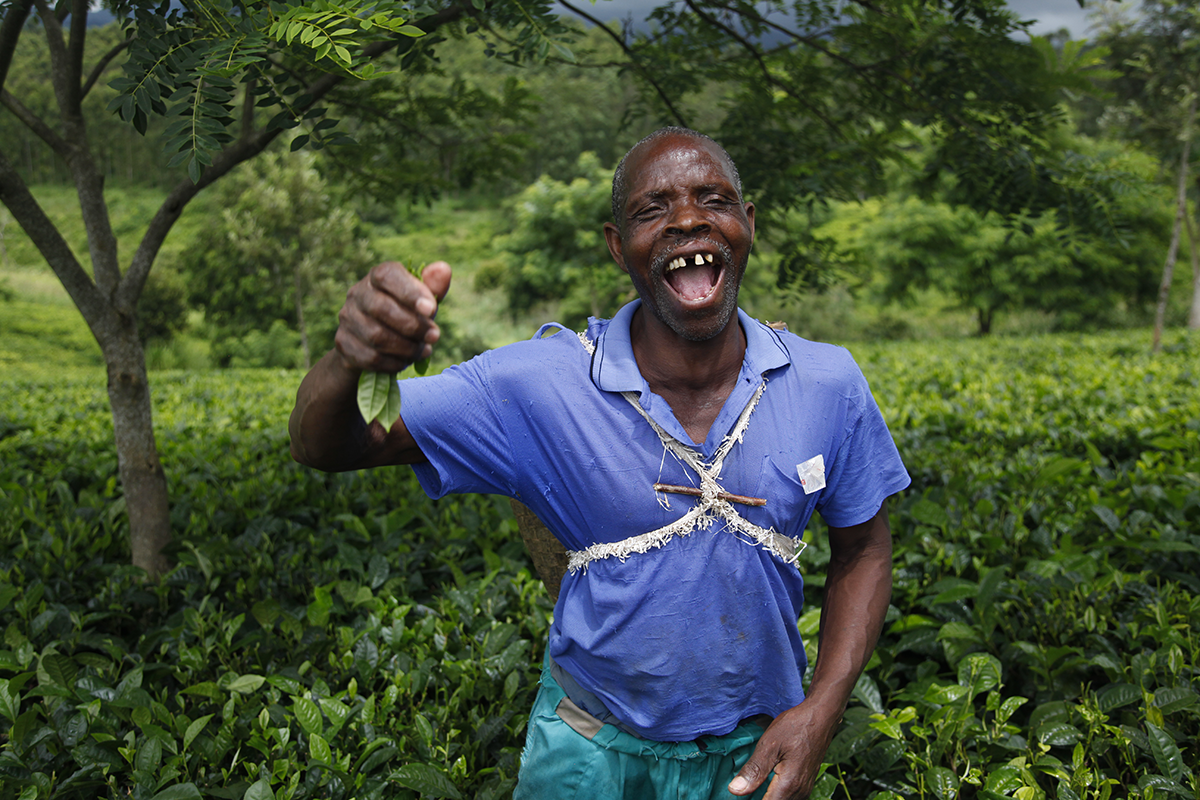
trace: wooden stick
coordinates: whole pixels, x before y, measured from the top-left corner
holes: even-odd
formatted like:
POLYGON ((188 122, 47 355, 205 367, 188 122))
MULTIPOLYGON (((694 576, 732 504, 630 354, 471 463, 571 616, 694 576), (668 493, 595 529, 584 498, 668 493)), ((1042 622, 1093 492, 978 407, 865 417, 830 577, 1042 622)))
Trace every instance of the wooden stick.
MULTIPOLYGON (((696 497, 703 497, 703 490, 688 486, 682 486, 657 483, 653 485, 656 492, 673 493, 696 497)), ((729 502, 752 506, 763 506, 767 503, 765 499, 733 494, 721 491, 716 494, 719 499, 729 502)))

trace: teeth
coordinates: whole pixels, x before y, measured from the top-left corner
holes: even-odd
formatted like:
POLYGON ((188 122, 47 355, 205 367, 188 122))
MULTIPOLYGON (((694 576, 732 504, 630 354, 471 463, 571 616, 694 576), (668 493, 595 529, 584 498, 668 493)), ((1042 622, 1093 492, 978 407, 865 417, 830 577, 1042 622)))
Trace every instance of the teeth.
MULTIPOLYGON (((682 256, 676 258, 669 262, 667 271, 671 271, 688 265, 688 258, 682 256)), ((699 266, 705 263, 713 263, 714 260, 712 254, 696 254, 694 258, 694 265, 699 266)))

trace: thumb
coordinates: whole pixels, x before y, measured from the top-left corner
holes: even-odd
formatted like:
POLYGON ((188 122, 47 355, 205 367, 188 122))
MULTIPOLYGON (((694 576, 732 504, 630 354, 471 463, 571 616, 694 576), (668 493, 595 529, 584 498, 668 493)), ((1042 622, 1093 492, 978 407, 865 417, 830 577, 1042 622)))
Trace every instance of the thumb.
POLYGON ((442 260, 428 264, 421 272, 421 281, 430 289, 439 303, 444 299, 450 287, 452 272, 450 265, 442 260))
POLYGON ((772 766, 765 763, 769 758, 761 747, 757 747, 750 759, 741 769, 736 777, 729 783, 728 790, 735 795, 747 795, 757 790, 770 774, 772 766))

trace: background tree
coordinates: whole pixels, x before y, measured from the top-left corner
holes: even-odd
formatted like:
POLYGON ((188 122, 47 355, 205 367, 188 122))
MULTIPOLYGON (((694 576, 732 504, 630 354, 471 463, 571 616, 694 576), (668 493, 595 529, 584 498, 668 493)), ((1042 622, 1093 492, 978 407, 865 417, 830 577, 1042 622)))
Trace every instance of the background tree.
MULTIPOLYGON (((1111 64, 1116 73, 1107 83, 1115 101, 1100 114, 1094 105, 1086 107, 1090 123, 1107 133, 1136 139, 1159 157, 1165 175, 1172 175, 1176 201, 1175 222, 1163 264, 1155 321, 1154 350, 1159 350, 1176 260, 1182 236, 1187 231, 1193 254, 1200 243, 1193 240, 1186 200, 1191 181, 1191 154, 1196 131, 1196 106, 1200 91, 1200 10, 1190 0, 1143 0, 1137 15, 1131 16, 1109 5, 1099 17, 1098 42, 1115 54, 1111 64)), ((1200 329, 1200 270, 1194 269, 1189 329, 1200 329)))
MULTIPOLYGON (((141 0, 115 3, 114 10, 124 24, 125 38, 93 63, 85 59, 89 8, 86 0, 72 0, 53 7, 44 0, 7 0, 0 5, 0 103, 64 161, 77 192, 88 237, 91 275, 41 208, 8 154, 0 152, 0 198, 55 272, 99 343, 106 363, 119 470, 130 524, 132 560, 154 577, 169 566, 162 551, 170 537, 169 499, 154 435, 143 345, 135 323, 139 298, 162 243, 185 207, 197 194, 237 165, 262 153, 284 130, 303 127, 293 146, 336 141, 323 101, 346 77, 369 78, 376 74, 375 60, 419 35, 463 16, 474 7, 451 2, 442 7, 424 7, 414 26, 409 7, 393 2, 277 6, 228 0, 166 7, 141 0), (113 58, 128 50, 124 76, 111 84, 118 94, 109 105, 138 130, 146 131, 153 116, 166 116, 165 143, 172 166, 186 166, 187 178, 176 184, 155 214, 126 269, 122 270, 105 200, 103 176, 82 104, 113 58), (18 43, 24 35, 44 36, 55 103, 41 115, 5 89, 18 43), (275 114, 265 126, 259 117, 268 111, 275 114)), ((529 29, 522 53, 537 53, 544 38, 564 30, 543 6, 499 6, 489 11, 500 25, 529 29)))
POLYGON ((316 170, 312 153, 293 154, 271 153, 251 163, 222 183, 219 192, 222 208, 219 221, 204 230, 183 258, 182 270, 187 276, 191 304, 205 312, 206 320, 215 330, 214 345, 220 365, 227 365, 232 354, 229 341, 249 331, 267 332, 277 320, 299 332, 303 367, 311 366, 313 349, 320 352, 332 345, 333 323, 346 286, 378 260, 363 236, 357 216, 333 196, 329 186, 316 170))
POLYGON ((1062 119, 1063 90, 1088 91, 1101 56, 1076 44, 1059 52, 1043 40, 1019 41, 1029 28, 999 0, 962 0, 916 4, 844 4, 823 0, 800 4, 735 0, 683 0, 662 6, 652 14, 662 30, 640 37, 628 49, 654 91, 646 96, 665 114, 687 123, 682 101, 690 94, 727 85, 726 114, 715 133, 742 168, 747 192, 764 208, 764 231, 801 264, 810 232, 787 228, 781 216, 789 210, 833 200, 852 200, 879 193, 887 163, 904 160, 909 142, 904 123, 928 129, 933 156, 924 166, 930 192, 950 173, 958 177, 951 202, 1008 217, 1024 214, 1056 213, 1065 232, 1086 220, 1104 231, 1114 228, 1092 186, 1081 173, 1082 159, 1057 145, 1051 134, 1062 119))
POLYGON ((544 175, 510 200, 511 232, 497 237, 494 242, 504 254, 504 268, 480 273, 476 281, 481 287, 502 286, 510 313, 524 313, 540 302, 561 298, 560 319, 566 326, 582 327, 589 316, 610 316, 631 294, 628 281, 612 261, 604 243, 602 226, 611 219, 611 186, 613 170, 601 167, 594 153, 582 153, 575 166, 578 176, 566 183, 544 175))
MULTIPOLYGON (((1108 183, 1094 187, 1103 198, 1107 214, 1120 225, 1118 238, 1080 229, 1065 230, 1057 214, 979 212, 970 205, 953 203, 956 177, 948 175, 933 195, 925 196, 900 169, 890 169, 891 192, 863 203, 838 203, 832 218, 815 230, 814 237, 851 262, 843 265, 864 283, 875 282, 886 300, 911 300, 917 291, 933 287, 947 294, 975 316, 980 335, 990 333, 998 313, 1026 308, 1052 313, 1060 329, 1094 328, 1113 322, 1119 311, 1143 309, 1154 295, 1156 263, 1165 240, 1167 203, 1156 185, 1154 159, 1120 145, 1102 145, 1068 133, 1064 127, 1058 135, 1070 140, 1070 149, 1087 157, 1094 174, 1108 177, 1108 183)), ((922 157, 919 150, 912 157, 918 168, 922 157)))

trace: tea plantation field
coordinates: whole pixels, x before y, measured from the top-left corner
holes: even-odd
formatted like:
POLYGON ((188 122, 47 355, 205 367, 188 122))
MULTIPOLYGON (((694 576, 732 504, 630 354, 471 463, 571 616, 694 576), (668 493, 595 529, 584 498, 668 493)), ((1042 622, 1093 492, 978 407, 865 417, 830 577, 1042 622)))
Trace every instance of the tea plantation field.
MULTIPOLYGON (((102 373, 85 371, 46 380, 0 381, 0 798, 39 798, 505 798, 511 792, 552 606, 532 575, 505 500, 475 496, 428 502, 406 468, 328 476, 296 466, 288 457, 285 424, 300 374, 269 371, 153 375, 157 431, 172 490, 176 570, 159 585, 142 584, 127 563, 126 530, 102 373)), ((914 479, 913 487, 892 501, 896 586, 885 634, 847 712, 814 796, 825 798, 1200 798, 1200 343, 1169 337, 1167 353, 1150 358, 1148 334, 1117 334, 854 346, 914 479)), ((828 556, 819 522, 801 559, 811 592, 800 630, 815 651, 821 578, 828 556)))

